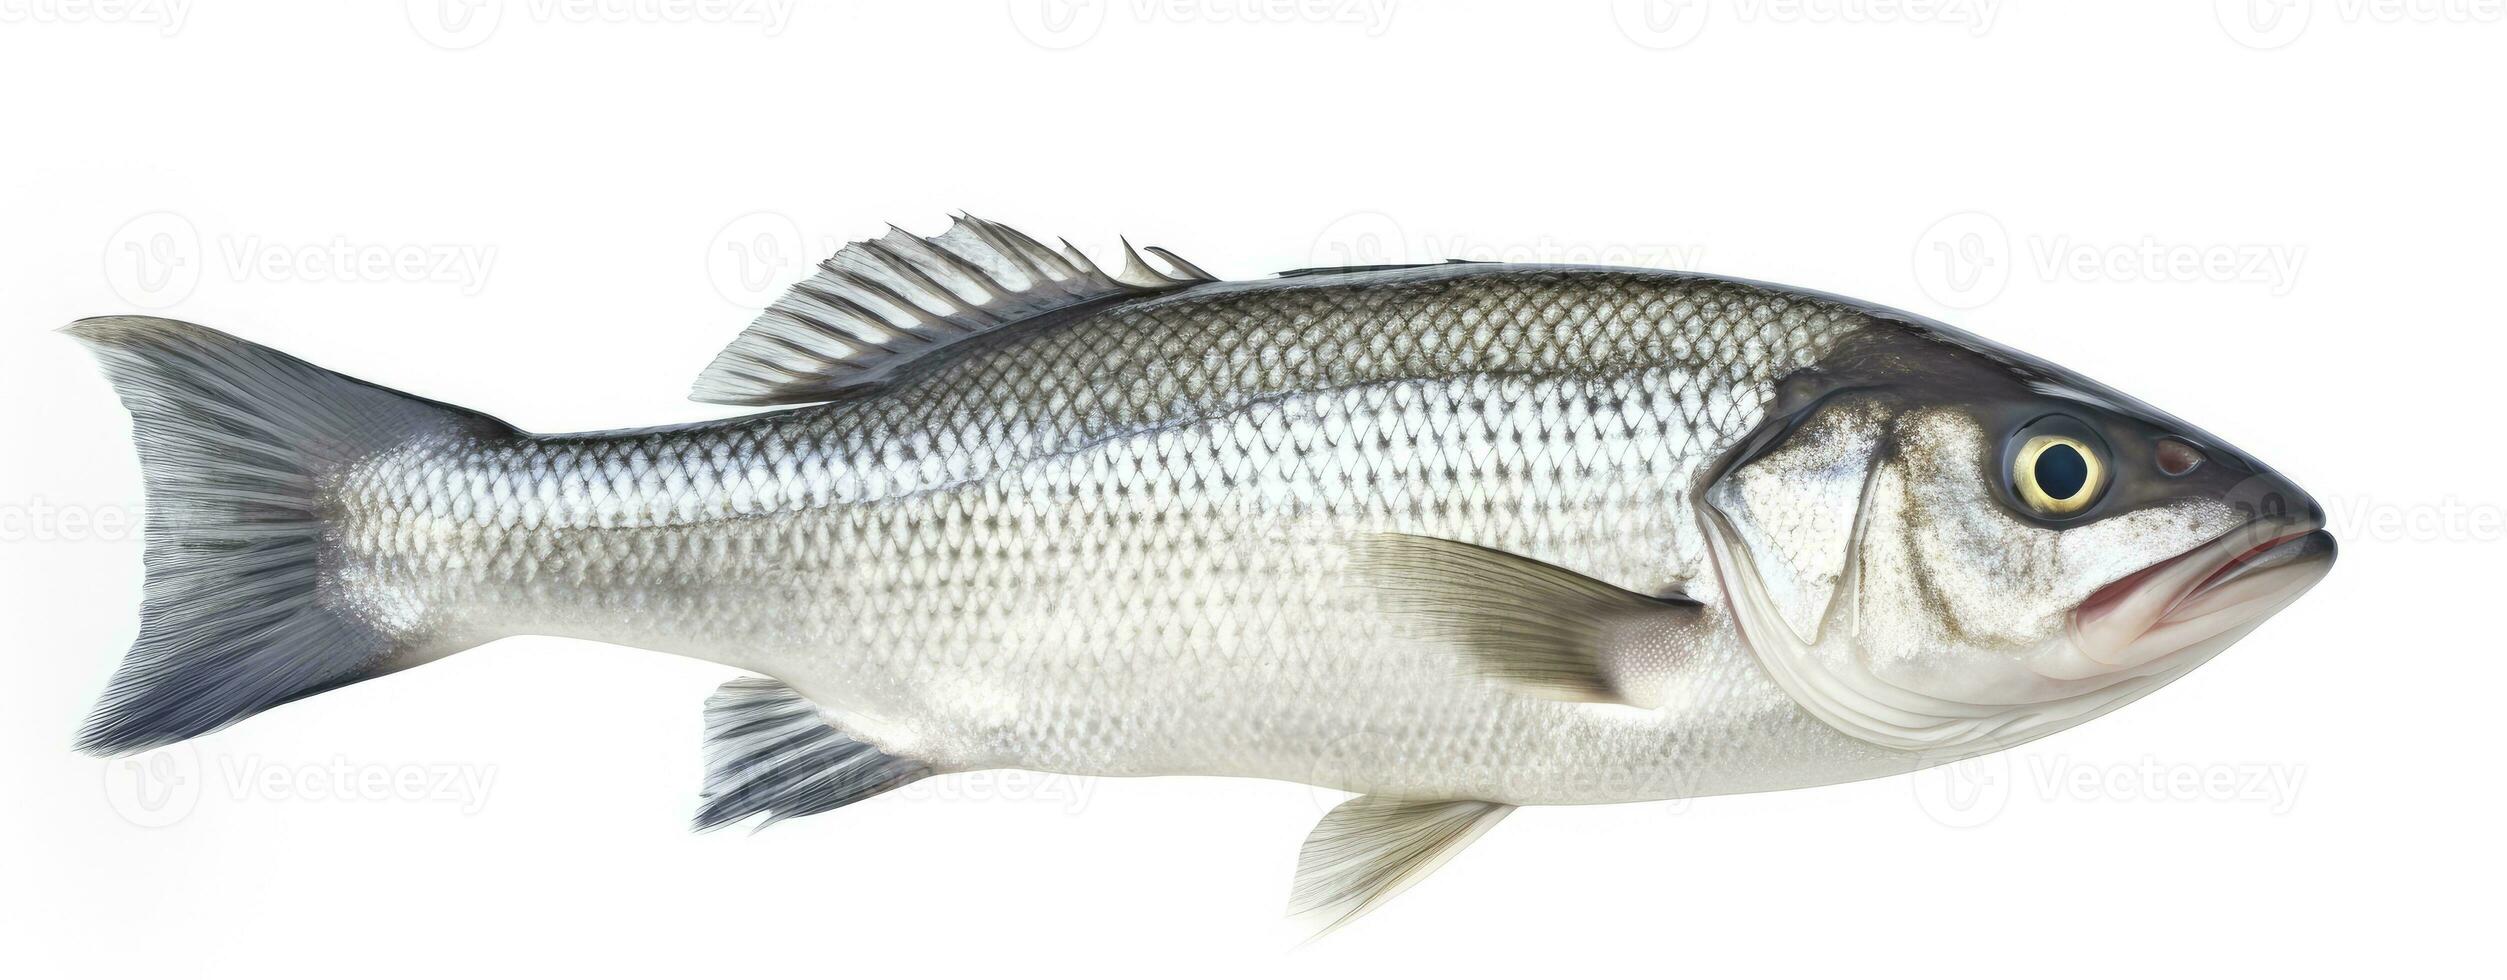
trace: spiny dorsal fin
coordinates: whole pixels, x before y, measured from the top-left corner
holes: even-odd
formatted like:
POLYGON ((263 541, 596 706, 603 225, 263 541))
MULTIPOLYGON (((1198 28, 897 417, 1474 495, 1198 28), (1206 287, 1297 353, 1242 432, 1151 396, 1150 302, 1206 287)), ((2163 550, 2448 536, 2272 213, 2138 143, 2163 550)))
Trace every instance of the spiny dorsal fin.
POLYGON ((1001 224, 961 214, 944 234, 924 239, 892 227, 885 237, 846 245, 760 315, 699 377, 691 394, 697 401, 770 406, 823 400, 841 390, 878 382, 900 366, 950 344, 1059 309, 1111 297, 1157 293, 1216 278, 1162 248, 1148 249, 1173 268, 1160 272, 1126 242, 1123 269, 1109 274, 1065 239, 1056 250, 1001 224))
POLYGON ((1375 909, 1437 868, 1515 809, 1512 805, 1470 800, 1406 800, 1367 795, 1344 801, 1324 816, 1308 836, 1301 850, 1289 907, 1290 915, 1314 925, 1317 938, 1375 909))
POLYGON ((723 684, 705 704, 705 779, 695 826, 700 832, 731 824, 761 813, 768 815, 761 828, 784 819, 832 810, 931 775, 936 770, 922 762, 889 754, 853 738, 829 724, 817 706, 781 682, 766 678, 743 678, 723 684))
POLYGON ((1660 706, 1673 666, 1685 653, 1701 606, 1684 595, 1646 596, 1559 567, 1503 551, 1433 537, 1379 533, 1360 538, 1353 550, 1353 566, 1384 595, 1386 609, 1408 621, 1425 638, 1453 644, 1473 673, 1496 679, 1529 694, 1555 700, 1619 703, 1648 708, 1660 706))

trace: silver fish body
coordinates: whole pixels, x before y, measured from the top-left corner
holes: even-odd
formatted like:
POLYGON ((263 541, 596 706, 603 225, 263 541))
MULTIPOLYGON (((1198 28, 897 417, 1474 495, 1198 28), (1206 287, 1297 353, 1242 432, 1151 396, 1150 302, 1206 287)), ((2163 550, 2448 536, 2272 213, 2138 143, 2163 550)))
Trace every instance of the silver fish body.
POLYGON ((340 599, 450 651, 502 634, 559 633, 696 656, 784 679, 879 747, 951 770, 1010 767, 1102 775, 1207 774, 1271 777, 1375 793, 1527 803, 1602 802, 1769 789, 1887 773, 1910 763, 1840 736, 1795 708, 1716 616, 1683 666, 1683 696, 1658 711, 1527 698, 1457 670, 1451 653, 1406 633, 1348 568, 1351 543, 1384 530, 1482 543, 1633 587, 1719 601, 1695 502, 1709 466, 1759 425, 1774 384, 1868 323, 1865 315, 1831 302, 1727 281, 1619 270, 1497 269, 1461 265, 1203 286, 1118 304, 1014 342, 987 345, 863 397, 730 422, 645 433, 445 440, 376 458, 341 483, 340 599))
POLYGON ((195 736, 289 700, 419 665, 505 635, 560 634, 682 654, 754 672, 709 700, 702 827, 823 812, 936 773, 1008 767, 1088 775, 1210 774, 1292 780, 1364 794, 1327 814, 1302 854, 1295 905, 1342 922, 1380 903, 1520 805, 1612 802, 1775 790, 1891 774, 2007 747, 2102 715, 2192 670, 2305 592, 2334 561, 2319 507, 2289 481, 2207 433, 2060 368, 1907 314, 1787 287, 1657 270, 1467 264, 1302 271, 1227 283, 1160 249, 1115 271, 976 218, 938 237, 891 236, 846 247, 751 325, 698 380, 701 399, 780 407, 766 414, 669 428, 547 436, 348 378, 198 326, 148 318, 102 317, 69 328, 98 352, 133 415, 151 501, 148 591, 138 640, 80 739, 91 752, 125 752, 195 736))

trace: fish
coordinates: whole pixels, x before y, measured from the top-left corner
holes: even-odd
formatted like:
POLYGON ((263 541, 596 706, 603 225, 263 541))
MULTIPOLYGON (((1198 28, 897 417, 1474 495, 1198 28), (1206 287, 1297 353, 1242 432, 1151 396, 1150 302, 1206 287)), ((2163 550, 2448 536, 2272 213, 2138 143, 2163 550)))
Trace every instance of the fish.
POLYGON ((941 774, 1012 768, 1084 776, 1214 775, 1292 781, 1349 793, 1303 842, 1290 910, 1327 931, 1382 905, 1522 806, 1615 803, 1775 791, 1889 776, 2006 749, 2110 712, 2194 670, 2318 583, 2336 559, 2321 507, 2287 478, 2216 437, 2079 374, 1914 314, 1794 287, 1667 269, 1465 262, 1305 269, 1225 280, 1167 250, 1124 245, 1118 266, 968 214, 934 237, 891 231, 844 247, 764 311, 697 377, 693 398, 763 413, 660 427, 549 435, 355 379, 210 329, 164 318, 107 315, 64 328, 94 352, 132 418, 146 492, 145 587, 136 639, 77 739, 87 753, 125 755, 196 737, 290 701, 420 666, 505 636, 577 637, 698 658, 741 671, 706 701, 699 830, 818 814, 941 774))

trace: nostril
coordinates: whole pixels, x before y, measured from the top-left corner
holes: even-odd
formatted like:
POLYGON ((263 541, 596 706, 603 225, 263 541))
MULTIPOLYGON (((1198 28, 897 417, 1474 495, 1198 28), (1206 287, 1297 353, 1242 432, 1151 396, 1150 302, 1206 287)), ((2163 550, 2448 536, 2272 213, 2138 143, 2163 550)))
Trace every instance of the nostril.
POLYGON ((2172 438, 2163 438, 2158 441, 2156 455, 2157 465, 2162 472, 2171 477, 2184 475, 2191 472, 2202 464, 2206 457, 2200 450, 2189 444, 2172 438))

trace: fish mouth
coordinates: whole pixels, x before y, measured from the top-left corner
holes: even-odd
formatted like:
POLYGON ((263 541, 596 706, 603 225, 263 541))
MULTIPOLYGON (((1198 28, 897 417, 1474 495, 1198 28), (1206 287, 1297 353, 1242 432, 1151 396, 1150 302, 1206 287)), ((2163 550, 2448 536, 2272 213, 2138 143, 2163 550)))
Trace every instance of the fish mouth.
POLYGON ((2081 654, 2117 670, 2138 667, 2222 635, 2251 628, 2308 590, 2328 573, 2337 555, 2335 540, 2317 521, 2255 520, 2202 545, 2102 587, 2073 611, 2070 633, 2081 654))

